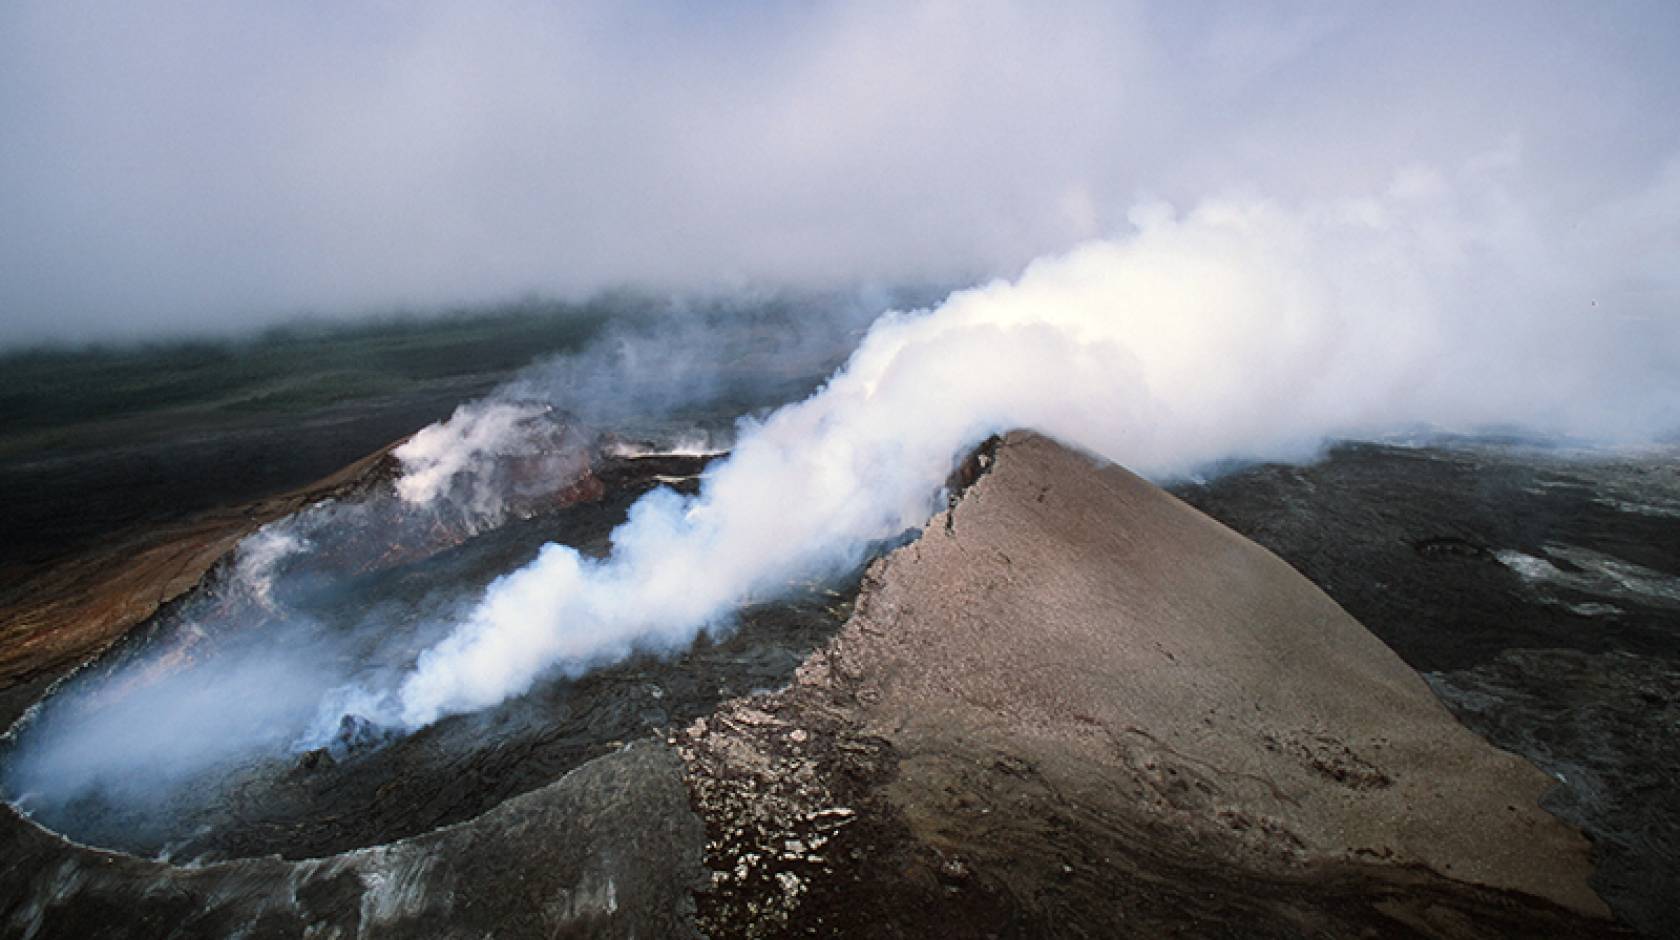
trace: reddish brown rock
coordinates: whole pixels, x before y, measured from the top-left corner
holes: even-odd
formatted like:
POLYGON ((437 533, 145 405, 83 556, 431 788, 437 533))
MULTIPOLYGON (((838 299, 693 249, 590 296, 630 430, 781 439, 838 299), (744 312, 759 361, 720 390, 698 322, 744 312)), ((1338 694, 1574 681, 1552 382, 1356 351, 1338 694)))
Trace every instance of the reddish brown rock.
POLYGON ((243 506, 207 513, 187 521, 134 532, 114 533, 109 545, 61 562, 30 579, 0 602, 0 689, 18 683, 33 675, 53 673, 91 656, 152 615, 162 605, 186 593, 246 535, 262 525, 292 513, 325 497, 355 493, 390 474, 390 452, 402 442, 397 441, 309 486, 243 506))

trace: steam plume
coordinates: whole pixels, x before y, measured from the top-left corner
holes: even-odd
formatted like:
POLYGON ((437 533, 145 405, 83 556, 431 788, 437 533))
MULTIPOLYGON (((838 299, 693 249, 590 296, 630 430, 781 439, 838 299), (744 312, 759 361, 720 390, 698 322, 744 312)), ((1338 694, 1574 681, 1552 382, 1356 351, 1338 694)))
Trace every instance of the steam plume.
POLYGON ((1628 372, 1630 344, 1676 340, 1668 293, 1649 308, 1634 300, 1594 316, 1590 299, 1643 273, 1598 264, 1590 273, 1572 270, 1568 240, 1546 239, 1493 190, 1463 188, 1434 172, 1412 169, 1379 197, 1287 207, 1253 198, 1209 201, 1182 218, 1164 205, 1134 211, 1135 233, 1033 263, 1019 278, 953 294, 935 309, 886 315, 875 324, 843 369, 808 399, 741 426, 734 452, 693 499, 658 490, 635 506, 604 561, 552 544, 531 565, 497 580, 462 624, 420 658, 397 692, 392 718, 411 728, 518 695, 549 670, 573 674, 640 649, 678 646, 746 600, 857 562, 868 545, 924 523, 957 456, 989 434, 1014 427, 1037 429, 1160 478, 1221 457, 1300 457, 1326 437, 1421 423, 1458 427, 1502 420, 1595 439, 1647 435, 1675 421, 1676 377, 1664 368, 1628 372), (1530 333, 1535 311, 1548 311, 1549 336, 1530 333), (1556 317, 1559 306, 1579 309, 1576 317, 1556 317))
POLYGON ((336 747, 345 714, 378 715, 397 671, 410 667, 419 651, 440 640, 474 598, 463 594, 487 578, 470 562, 439 557, 492 528, 567 503, 574 483, 587 492, 595 429, 609 428, 623 436, 609 450, 618 455, 727 447, 730 431, 714 415, 757 411, 809 392, 856 341, 856 332, 894 295, 869 290, 826 293, 747 292, 727 298, 635 299, 585 349, 534 364, 488 399, 462 405, 450 419, 422 430, 394 452, 403 473, 395 482, 324 501, 264 527, 242 541, 229 565, 212 572, 203 588, 138 632, 146 638, 71 677, 20 725, 0 767, 8 799, 60 819, 82 795, 96 795, 154 816, 186 789, 214 792, 213 775, 298 748, 336 747), (381 573, 423 560, 444 565, 449 574, 422 595, 394 590, 381 573))
POLYGON ((1205 201, 1183 215, 1163 203, 1134 209, 1129 232, 1031 263, 1019 277, 953 293, 936 306, 880 316, 829 380, 810 394, 807 375, 848 339, 847 315, 823 318, 813 338, 788 333, 789 319, 705 321, 668 339, 633 330, 581 355, 544 364, 496 395, 419 434, 399 453, 406 473, 380 502, 317 506, 248 540, 232 569, 236 589, 186 612, 209 653, 178 674, 147 658, 123 665, 49 701, 6 763, 7 793, 38 807, 99 786, 120 799, 150 799, 196 774, 289 746, 319 747, 347 713, 406 730, 515 697, 548 674, 574 675, 637 650, 669 652, 722 625, 739 605, 854 566, 881 542, 928 522, 953 462, 989 433, 1030 427, 1161 479, 1225 458, 1306 458, 1329 436, 1511 424, 1591 441, 1644 442, 1680 426, 1680 327, 1674 311, 1680 288, 1670 261, 1680 223, 1680 171, 1672 166, 1626 203, 1607 204, 1566 227, 1505 185, 1514 167, 1495 158, 1447 174, 1412 168, 1372 197, 1291 203, 1243 195, 1205 201), (610 428, 635 419, 681 428, 684 397, 750 404, 785 388, 804 400, 738 422, 730 458, 714 465, 696 498, 658 489, 634 506, 603 560, 549 544, 531 564, 493 581, 480 597, 407 598, 400 614, 370 608, 345 630, 316 623, 287 598, 322 595, 321 579, 365 556, 362 528, 470 533, 499 523, 530 476, 503 474, 505 457, 562 478, 577 468, 547 442, 550 408, 570 409, 610 428), (719 340, 719 321, 745 327, 719 340))

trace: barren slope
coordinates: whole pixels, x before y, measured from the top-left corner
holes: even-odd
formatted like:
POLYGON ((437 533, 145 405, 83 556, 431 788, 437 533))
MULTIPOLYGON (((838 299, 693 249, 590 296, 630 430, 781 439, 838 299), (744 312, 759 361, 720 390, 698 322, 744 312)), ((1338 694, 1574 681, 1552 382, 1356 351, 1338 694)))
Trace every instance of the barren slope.
POLYGON ((701 906, 710 927, 733 933, 753 906, 787 909, 787 924, 892 928, 910 935, 950 924, 1002 934, 1209 931, 1273 934, 1414 929, 1440 934, 1605 929, 1606 908, 1588 887, 1588 842, 1536 805, 1551 779, 1459 726, 1411 669, 1303 577, 1274 556, 1121 468, 1102 466, 1040 437, 1013 434, 996 450, 995 467, 919 539, 878 564, 848 627, 787 692, 743 704, 682 736, 712 830, 719 891, 701 906), (845 798, 856 815, 832 837, 812 827, 827 802, 845 798), (787 857, 787 841, 806 847, 818 835, 820 863, 787 857))

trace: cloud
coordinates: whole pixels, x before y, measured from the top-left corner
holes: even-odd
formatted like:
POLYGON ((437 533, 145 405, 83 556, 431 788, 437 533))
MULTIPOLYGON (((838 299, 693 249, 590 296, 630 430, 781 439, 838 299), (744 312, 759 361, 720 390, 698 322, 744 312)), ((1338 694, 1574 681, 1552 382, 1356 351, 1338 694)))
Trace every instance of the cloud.
POLYGON ((329 314, 493 300, 532 291, 573 296, 625 284, 675 291, 964 280, 1015 273, 1031 259, 1122 228, 1139 194, 1189 202, 1240 188, 1291 199, 1368 193, 1405 164, 1455 166, 1514 139, 1524 150, 1525 198, 1541 199, 1558 219, 1639 191, 1680 148, 1680 71, 1670 37, 1680 34, 1680 11, 1671 4, 1334 6, 1222 4, 1185 9, 1125 4, 811 4, 773 10, 664 4, 503 2, 340 5, 13 3, 0 14, 0 343, 225 329, 308 311, 329 314))
POLYGON ((449 635, 424 652, 379 713, 380 721, 416 729, 449 714, 494 706, 553 673, 576 675, 637 650, 676 650, 750 600, 855 567, 874 546, 924 524, 955 461, 990 433, 1032 428, 1159 479, 1227 458, 1294 459, 1310 456, 1327 438, 1417 426, 1469 430, 1495 422, 1592 439, 1648 440, 1680 425, 1680 379, 1667 360, 1629 355, 1640 344, 1680 349, 1680 319, 1664 309, 1557 317, 1542 312, 1582 306, 1595 279, 1618 283, 1645 264, 1637 254, 1607 267, 1575 271, 1572 239, 1549 239, 1479 165, 1456 175, 1411 167, 1377 196, 1293 203, 1251 197, 1210 198, 1181 215, 1168 204, 1145 205, 1132 213, 1135 231, 1033 261, 1019 277, 956 292, 932 309, 886 314, 873 325, 847 363, 817 392, 762 419, 742 421, 732 454, 709 472, 697 497, 659 490, 634 505, 604 560, 551 544, 530 565, 499 578, 449 635))

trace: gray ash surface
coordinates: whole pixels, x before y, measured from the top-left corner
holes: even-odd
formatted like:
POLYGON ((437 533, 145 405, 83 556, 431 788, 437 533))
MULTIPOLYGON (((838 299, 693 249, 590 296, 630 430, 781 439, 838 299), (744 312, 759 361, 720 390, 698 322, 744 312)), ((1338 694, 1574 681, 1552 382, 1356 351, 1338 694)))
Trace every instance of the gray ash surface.
MULTIPOLYGON (((351 715, 332 746, 313 752, 274 755, 247 762, 172 796, 165 806, 138 807, 91 796, 34 813, 37 821, 80 842, 141 855, 204 860, 277 854, 285 858, 318 857, 410 836, 475 817, 512 797, 550 783, 574 768, 660 730, 709 714, 722 699, 784 684, 802 659, 834 633, 849 614, 857 583, 854 579, 837 584, 809 586, 783 600, 746 608, 728 625, 673 659, 644 654, 573 680, 554 678, 494 709, 446 718, 409 736, 395 736, 351 715)), ((558 541, 600 555, 632 502, 663 479, 685 478, 692 489, 706 457, 663 456, 607 462, 596 471, 606 488, 605 498, 514 521, 433 554, 347 576, 328 587, 296 586, 294 604, 325 620, 363 618, 373 609, 397 631, 416 627, 417 618, 435 617, 438 599, 469 597, 490 579, 527 562, 544 542, 558 541)), ((95 664, 93 673, 145 655, 180 627, 179 613, 207 600, 191 596, 161 613, 95 664)))
POLYGON ((1680 762, 1680 471, 1674 456, 1571 455, 1483 442, 1454 442, 1429 448, 1345 443, 1311 466, 1254 465, 1200 485, 1178 485, 1174 494, 1273 551, 1309 577, 1425 676, 1456 717, 1498 746, 1525 756, 1560 780, 1545 804, 1595 840, 1596 888, 1622 918, 1650 936, 1680 935, 1680 762))

